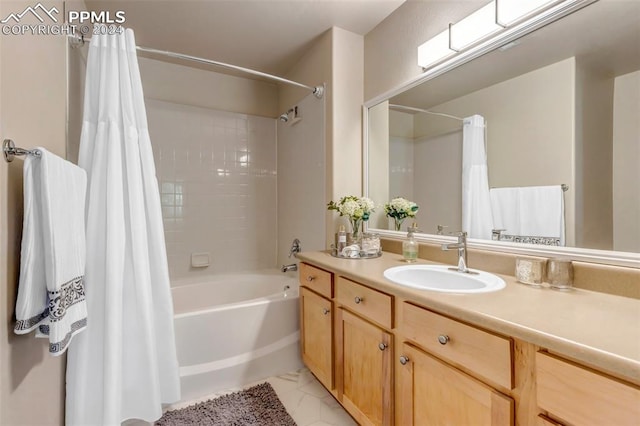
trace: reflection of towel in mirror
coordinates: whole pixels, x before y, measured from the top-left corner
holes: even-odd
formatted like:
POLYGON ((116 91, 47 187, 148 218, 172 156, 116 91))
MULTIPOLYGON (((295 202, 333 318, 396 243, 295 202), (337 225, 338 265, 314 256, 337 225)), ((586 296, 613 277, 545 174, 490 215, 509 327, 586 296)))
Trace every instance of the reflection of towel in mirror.
POLYGON ((560 245, 565 246, 564 195, 560 185, 548 186, 517 187, 509 188, 494 188, 490 189, 494 229, 505 229, 504 233, 509 235, 547 237, 560 238, 560 245))
POLYGON ((17 322, 14 329, 16 334, 25 334, 37 328, 38 337, 49 337, 50 353, 57 355, 64 353, 72 337, 86 327, 87 316, 83 278, 85 265, 85 206, 86 174, 84 170, 39 147, 42 157, 26 156, 24 163, 24 213, 19 286, 16 307, 17 322))

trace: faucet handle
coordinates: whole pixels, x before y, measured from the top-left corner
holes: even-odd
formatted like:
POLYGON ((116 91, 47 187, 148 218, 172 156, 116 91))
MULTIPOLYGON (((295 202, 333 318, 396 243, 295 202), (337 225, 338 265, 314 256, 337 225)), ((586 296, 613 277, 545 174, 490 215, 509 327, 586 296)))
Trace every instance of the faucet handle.
POLYGON ((454 232, 450 232, 449 234, 454 236, 461 237, 466 237, 468 235, 466 231, 458 231, 454 232))
POLYGON ((468 233, 465 231, 460 231, 456 233, 456 235, 458 238, 458 242, 465 242, 466 244, 466 241, 468 233))
POLYGON ((300 252, 301 251, 301 247, 300 240, 297 238, 295 238, 292 243, 288 257, 290 258, 291 256, 296 254, 300 252))
POLYGON ((492 229, 492 240, 496 241, 500 241, 502 236, 502 232, 506 231, 506 229, 492 229))

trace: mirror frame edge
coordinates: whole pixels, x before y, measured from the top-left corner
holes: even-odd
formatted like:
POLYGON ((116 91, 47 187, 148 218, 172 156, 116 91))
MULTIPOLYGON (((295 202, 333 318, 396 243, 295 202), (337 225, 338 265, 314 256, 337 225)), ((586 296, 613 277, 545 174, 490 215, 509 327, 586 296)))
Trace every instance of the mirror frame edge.
MULTIPOLYGON (((362 136, 362 180, 363 195, 368 197, 369 191, 369 108, 374 106, 418 85, 466 63, 493 50, 498 47, 521 37, 593 3, 599 0, 581 0, 559 9, 542 19, 533 17, 485 41, 455 55, 447 60, 441 62, 399 85, 363 103, 362 119, 363 123, 362 136)), ((519 255, 543 257, 565 257, 577 261, 626 267, 640 268, 640 253, 572 247, 535 246, 521 243, 499 242, 477 239, 468 239, 468 247, 473 249, 519 255)), ((418 233, 415 238, 421 243, 441 244, 455 241, 454 237, 441 235, 418 233)), ((371 228, 382 237, 397 240, 404 238, 405 234, 399 231, 371 228)), ((365 231, 369 232, 369 224, 365 221, 365 231)))

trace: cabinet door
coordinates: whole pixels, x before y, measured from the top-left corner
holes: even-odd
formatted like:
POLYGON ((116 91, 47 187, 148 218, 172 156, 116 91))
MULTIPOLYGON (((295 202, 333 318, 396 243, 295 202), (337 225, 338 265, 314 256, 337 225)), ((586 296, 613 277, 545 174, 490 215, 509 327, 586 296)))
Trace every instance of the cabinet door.
POLYGON ((337 352, 336 367, 336 388, 338 392, 338 398, 360 425, 391 425, 391 392, 392 388, 391 373, 392 336, 383 330, 339 307, 337 314, 336 323, 336 348, 337 352))
POLYGON ((301 349, 303 362, 314 374, 327 389, 333 389, 333 355, 332 332, 332 319, 333 315, 332 302, 301 286, 300 299, 301 339, 301 349))
POLYGON ((431 426, 448 425, 469 425, 478 426, 487 425, 496 426, 513 425, 513 400, 481 382, 411 345, 404 343, 400 355, 397 373, 400 383, 398 400, 400 425, 427 425, 431 426))

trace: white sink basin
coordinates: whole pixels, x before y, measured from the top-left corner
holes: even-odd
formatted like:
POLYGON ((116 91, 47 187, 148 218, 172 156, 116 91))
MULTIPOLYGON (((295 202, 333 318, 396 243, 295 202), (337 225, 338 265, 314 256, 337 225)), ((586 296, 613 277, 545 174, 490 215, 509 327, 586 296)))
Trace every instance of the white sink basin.
POLYGON ((399 285, 418 289, 452 293, 483 293, 497 291, 506 286, 504 280, 495 275, 485 272, 477 270, 469 270, 474 273, 462 273, 455 270, 450 270, 451 266, 443 265, 423 265, 416 264, 412 265, 406 265, 390 268, 384 271, 384 277, 399 285))

